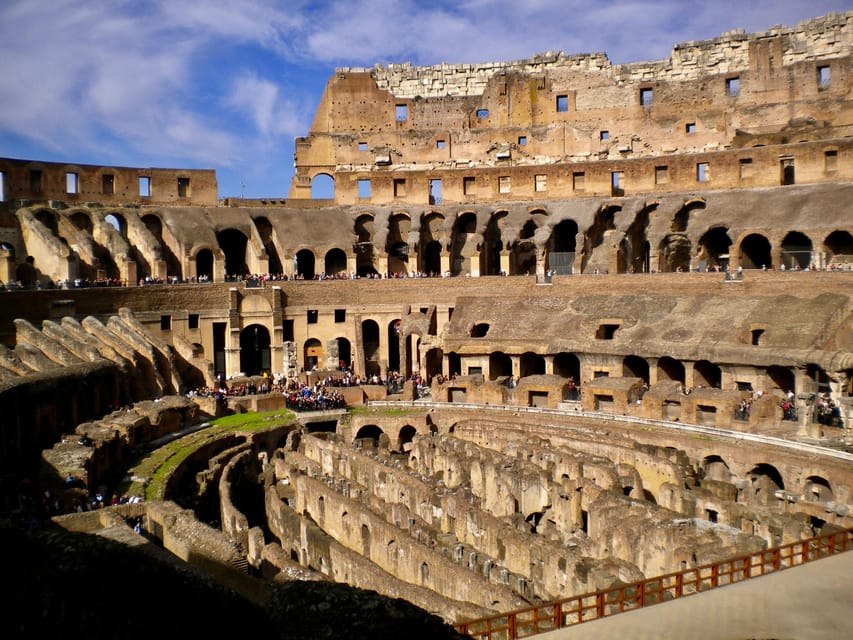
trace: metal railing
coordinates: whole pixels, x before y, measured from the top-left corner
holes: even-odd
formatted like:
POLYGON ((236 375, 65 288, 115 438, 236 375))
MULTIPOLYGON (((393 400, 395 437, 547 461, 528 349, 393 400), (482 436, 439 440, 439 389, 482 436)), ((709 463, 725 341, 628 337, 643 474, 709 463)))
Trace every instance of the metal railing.
POLYGON ((466 622, 454 625, 456 630, 479 640, 513 640, 563 628, 668 601, 768 574, 847 551, 853 549, 853 528, 783 545, 770 549, 652 578, 637 582, 466 622))

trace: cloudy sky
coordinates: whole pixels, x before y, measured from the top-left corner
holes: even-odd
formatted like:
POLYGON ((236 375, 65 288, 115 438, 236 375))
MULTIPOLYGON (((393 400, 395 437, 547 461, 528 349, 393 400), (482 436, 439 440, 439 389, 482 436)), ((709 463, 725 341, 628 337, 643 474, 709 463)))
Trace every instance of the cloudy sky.
POLYGON ((336 67, 410 62, 419 65, 515 60, 553 49, 573 53, 605 52, 613 63, 666 59, 675 43, 716 37, 728 30, 764 31, 776 25, 795 26, 800 20, 853 9, 853 0, 721 0, 697 3, 684 0, 473 0, 328 0, 0 0, 0 157, 137 167, 210 168, 217 170, 220 196, 285 197, 293 171, 293 139, 307 134, 324 86, 336 67))

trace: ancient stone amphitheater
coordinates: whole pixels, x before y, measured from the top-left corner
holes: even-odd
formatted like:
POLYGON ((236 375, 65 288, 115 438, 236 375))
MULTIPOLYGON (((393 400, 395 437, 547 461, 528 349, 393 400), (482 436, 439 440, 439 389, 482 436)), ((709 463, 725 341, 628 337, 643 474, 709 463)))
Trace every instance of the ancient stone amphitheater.
POLYGON ((146 502, 56 517, 68 530, 105 531, 142 545, 144 536, 234 586, 238 575, 341 582, 407 600, 452 624, 683 570, 853 526, 850 424, 853 414, 853 74, 853 11, 751 35, 735 30, 711 41, 678 43, 667 60, 614 65, 602 54, 546 53, 527 60, 486 64, 341 68, 329 80, 309 134, 296 140, 296 172, 287 198, 219 200, 213 171, 88 166, 0 158, 0 362, 0 457, 5 515, 22 515, 22 486, 53 492, 55 512, 68 512, 97 491, 145 493, 146 502), (137 452, 168 439, 196 436, 191 452, 154 491, 156 472, 128 471, 137 452), (284 411, 286 385, 341 394, 347 408, 292 414, 284 411), (279 413, 261 432, 207 432, 211 416, 264 409, 279 413), (214 400, 222 380, 232 390, 252 380, 263 392, 214 400), (143 534, 121 523, 142 519, 143 534))

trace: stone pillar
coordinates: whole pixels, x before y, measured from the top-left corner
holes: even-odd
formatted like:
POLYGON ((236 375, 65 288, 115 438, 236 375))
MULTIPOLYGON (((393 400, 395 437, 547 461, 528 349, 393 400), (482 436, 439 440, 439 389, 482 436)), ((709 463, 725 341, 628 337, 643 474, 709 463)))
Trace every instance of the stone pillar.
POLYGON ((510 254, 508 250, 504 250, 500 252, 500 269, 503 274, 509 275, 510 271, 510 254))
POLYGON ((471 277, 480 277, 480 252, 475 250, 474 254, 467 259, 469 266, 467 270, 471 277))
POLYGON ((817 394, 813 393, 797 393, 798 426, 797 436, 803 436, 819 438, 821 435, 821 429, 820 424, 815 422, 813 418, 817 394))
POLYGON ((545 374, 548 375, 554 374, 554 355, 552 354, 550 355, 544 355, 545 370, 545 374))
POLYGON ((442 277, 445 273, 450 273, 450 256, 448 252, 442 251, 441 256, 440 254, 441 273, 442 277))

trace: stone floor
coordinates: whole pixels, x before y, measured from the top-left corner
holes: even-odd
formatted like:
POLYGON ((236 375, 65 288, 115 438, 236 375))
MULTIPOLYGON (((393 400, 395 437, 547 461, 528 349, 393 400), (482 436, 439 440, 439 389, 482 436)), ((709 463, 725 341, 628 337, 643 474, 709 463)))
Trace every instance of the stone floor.
POLYGON ((704 593, 564 629, 535 636, 536 640, 646 640, 836 640, 853 638, 853 552, 848 552, 704 593))

